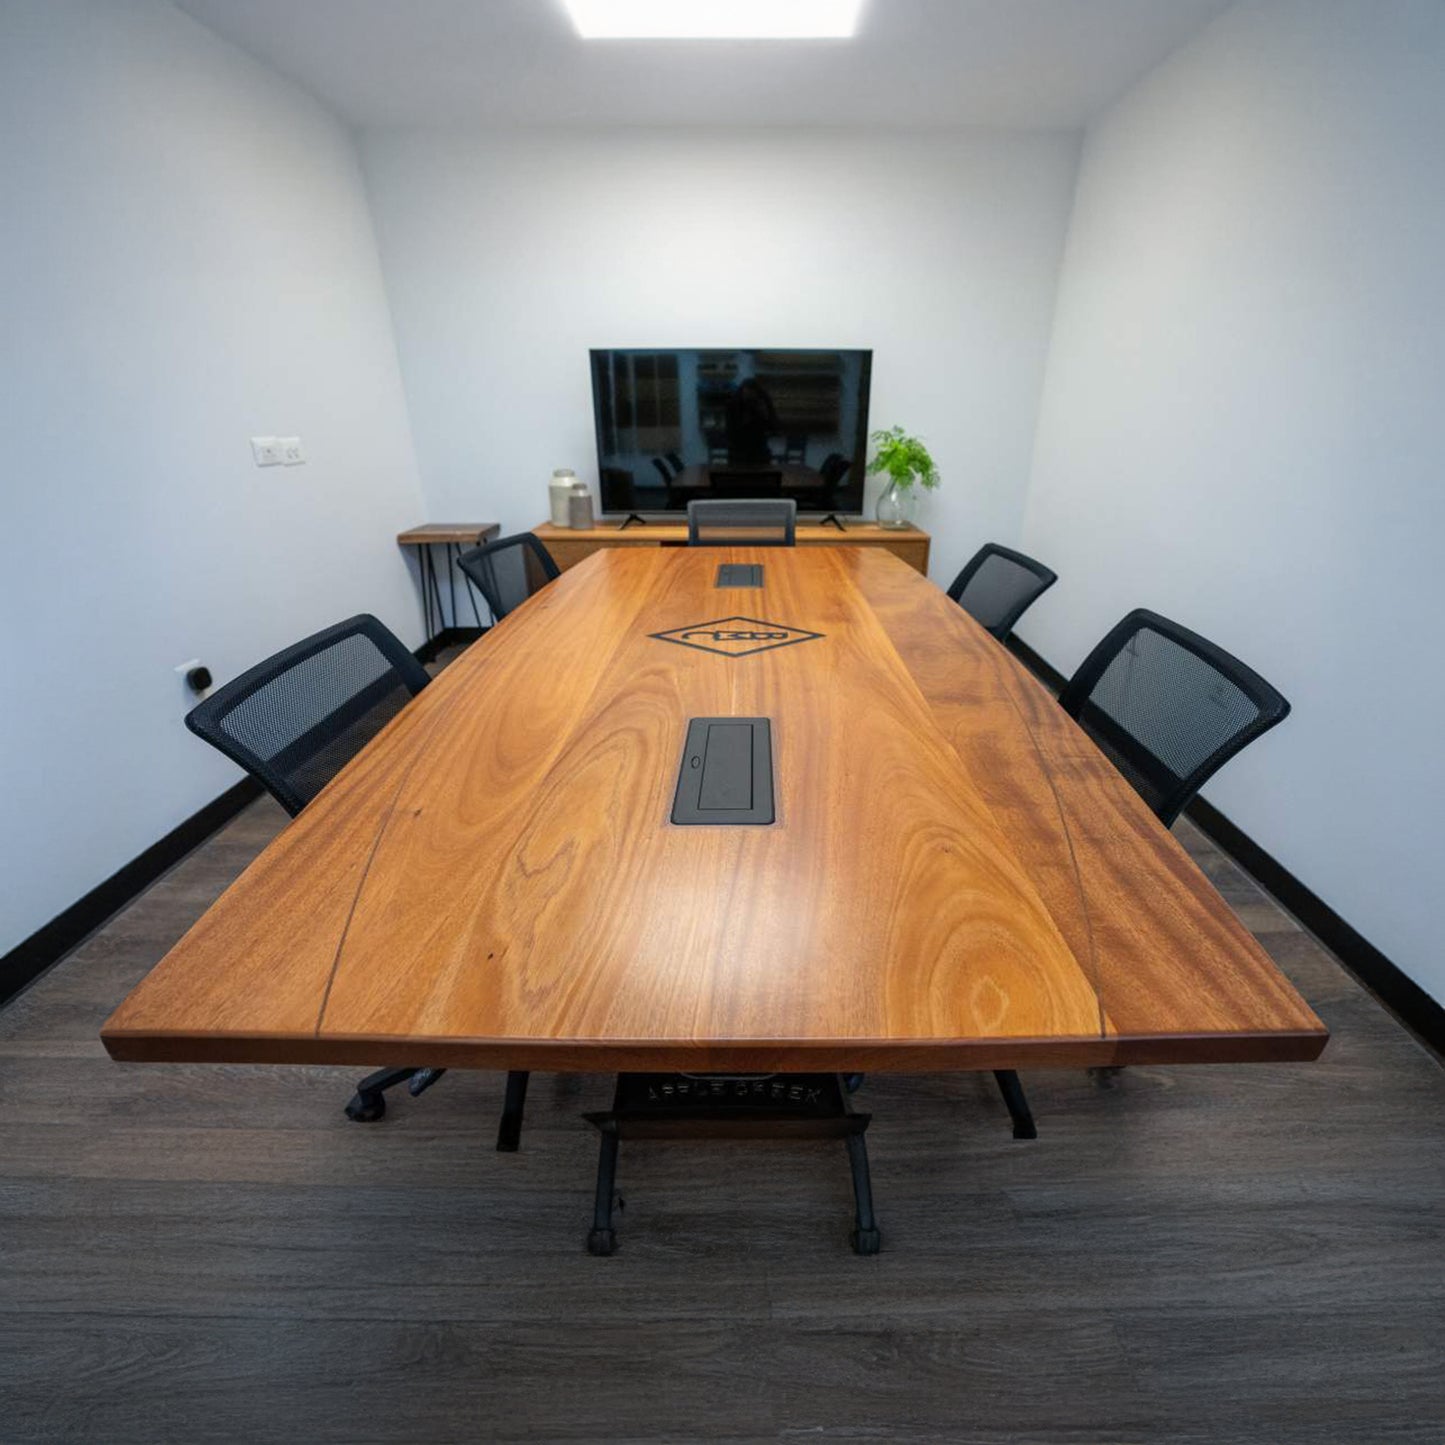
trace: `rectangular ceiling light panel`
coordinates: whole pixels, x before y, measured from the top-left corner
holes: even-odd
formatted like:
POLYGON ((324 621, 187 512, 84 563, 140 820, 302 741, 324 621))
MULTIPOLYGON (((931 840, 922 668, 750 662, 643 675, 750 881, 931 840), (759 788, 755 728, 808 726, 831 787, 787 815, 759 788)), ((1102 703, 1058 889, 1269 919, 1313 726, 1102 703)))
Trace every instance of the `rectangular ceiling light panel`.
POLYGON ((581 37, 591 39, 848 39, 855 34, 862 0, 563 0, 581 37))

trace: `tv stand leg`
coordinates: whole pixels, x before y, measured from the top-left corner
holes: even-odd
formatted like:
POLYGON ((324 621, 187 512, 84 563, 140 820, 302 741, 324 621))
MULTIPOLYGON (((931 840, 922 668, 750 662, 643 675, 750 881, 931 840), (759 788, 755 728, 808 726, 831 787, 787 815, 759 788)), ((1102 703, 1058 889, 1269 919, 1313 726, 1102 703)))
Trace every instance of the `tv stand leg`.
POLYGON ((630 524, 646 525, 645 519, 635 512, 630 512, 618 529, 620 531, 625 530, 630 524))
POLYGON ((831 524, 835 526, 840 532, 846 532, 847 528, 841 518, 834 511, 822 519, 819 525, 824 526, 831 524))

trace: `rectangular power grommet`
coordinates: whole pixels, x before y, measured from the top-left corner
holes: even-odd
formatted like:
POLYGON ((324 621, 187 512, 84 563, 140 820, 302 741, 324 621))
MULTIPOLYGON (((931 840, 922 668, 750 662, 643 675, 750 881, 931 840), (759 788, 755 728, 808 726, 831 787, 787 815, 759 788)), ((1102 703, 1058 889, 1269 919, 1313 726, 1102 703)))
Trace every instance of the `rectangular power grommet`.
POLYGON ((761 588, 763 584, 763 564, 725 564, 719 564, 715 586, 719 588, 761 588))
POLYGON ((753 803, 752 749, 753 727, 748 721, 714 722, 708 725, 698 795, 698 807, 701 812, 751 810, 753 803))
POLYGON ((689 722, 670 821, 679 825, 720 824, 769 824, 775 821, 770 720, 766 718, 698 718, 689 722))

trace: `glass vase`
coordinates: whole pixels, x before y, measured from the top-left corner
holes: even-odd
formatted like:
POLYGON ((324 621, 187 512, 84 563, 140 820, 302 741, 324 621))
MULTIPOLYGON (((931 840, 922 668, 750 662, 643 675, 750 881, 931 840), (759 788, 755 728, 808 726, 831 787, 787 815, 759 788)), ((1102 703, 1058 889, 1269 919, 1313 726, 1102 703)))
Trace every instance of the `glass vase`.
POLYGON ((878 498, 875 511, 877 523, 880 527, 890 529, 904 529, 912 526, 915 509, 914 487, 902 488, 894 481, 890 480, 878 498))

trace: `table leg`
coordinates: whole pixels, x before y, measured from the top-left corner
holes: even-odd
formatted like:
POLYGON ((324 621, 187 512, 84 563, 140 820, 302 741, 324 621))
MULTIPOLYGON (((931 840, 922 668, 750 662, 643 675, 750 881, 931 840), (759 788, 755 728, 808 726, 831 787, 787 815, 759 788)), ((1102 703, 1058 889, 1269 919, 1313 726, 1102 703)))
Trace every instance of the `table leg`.
POLYGON ((855 1226, 851 1239, 853 1250, 860 1255, 875 1255, 881 1249, 881 1234, 874 1215, 871 1188, 871 1177, 864 1133, 867 1119, 860 1119, 856 1128, 845 1137, 855 1195, 855 1226))
POLYGON ((429 545, 424 543, 418 547, 420 577, 424 614, 424 627, 425 639, 428 643, 435 634, 432 623, 431 555, 429 545))
POLYGON ((617 1248, 611 1212, 620 1139, 715 1138, 843 1138, 846 1143, 855 1198, 855 1220, 850 1242, 858 1255, 878 1254, 882 1238, 874 1211, 865 1133, 872 1116, 852 1112, 841 1074, 701 1075, 619 1073, 611 1111, 583 1115, 602 1135, 592 1227, 587 1240, 592 1254, 609 1255, 617 1248))
POLYGON ((427 544, 423 549, 427 558, 427 570, 430 581, 431 595, 434 600, 437 625, 435 632, 429 632, 428 641, 440 634, 445 625, 445 616, 437 576, 434 553, 431 544, 427 544))
POLYGON ((519 1146, 525 1101, 530 1073, 526 1071, 509 1071, 507 1077, 504 1104, 496 1148, 502 1152, 515 1152, 519 1146))
POLYGON ((427 549, 424 544, 417 548, 418 571, 423 609, 423 621, 424 641, 429 641, 432 635, 431 626, 430 597, 427 580, 427 549))
POLYGON ((995 1078, 1013 1122, 1013 1134, 1015 1139, 1037 1139, 1037 1129, 1017 1073, 1012 1070, 995 1071, 995 1078))
POLYGON ((612 1223, 612 1209, 619 1141, 616 1123, 600 1124, 601 1138, 594 1207, 594 1221, 587 1240, 588 1252, 596 1256, 608 1256, 616 1251, 616 1238, 612 1223))

